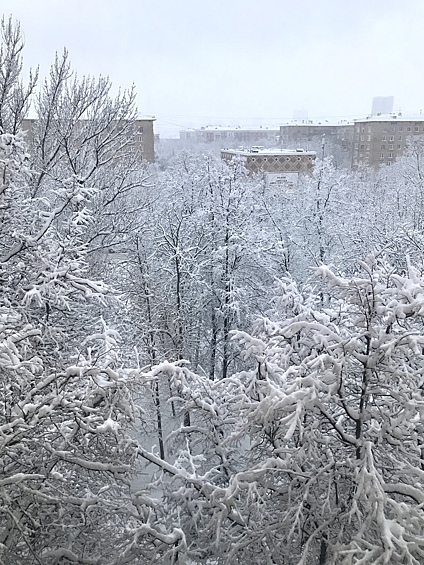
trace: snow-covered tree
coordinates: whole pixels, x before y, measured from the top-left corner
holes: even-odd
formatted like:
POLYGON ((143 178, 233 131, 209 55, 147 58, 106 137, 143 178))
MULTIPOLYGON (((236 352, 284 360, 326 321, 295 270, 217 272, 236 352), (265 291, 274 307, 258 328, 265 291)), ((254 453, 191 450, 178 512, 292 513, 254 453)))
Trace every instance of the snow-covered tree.
POLYGON ((132 296, 130 309, 141 313, 136 324, 145 325, 148 319, 153 327, 141 331, 145 344, 155 334, 155 360, 191 358, 194 367, 199 367, 213 378, 225 375, 234 361, 234 350, 230 340, 230 331, 238 325, 246 329, 251 322, 252 312, 266 308, 268 289, 279 269, 281 254, 279 243, 275 244, 270 236, 269 223, 262 213, 259 201, 260 184, 247 178, 240 165, 232 168, 210 156, 183 154, 169 169, 159 175, 151 192, 150 204, 142 215, 143 223, 134 246, 134 271, 125 287, 131 289, 132 296))
POLYGON ((106 562, 111 549, 110 540, 119 533, 118 518, 121 497, 128 496, 130 466, 134 453, 122 430, 132 418, 132 408, 127 385, 129 373, 120 370, 115 357, 115 336, 105 325, 98 333, 78 343, 70 327, 76 320, 82 307, 87 308, 91 300, 101 299, 105 285, 87 278, 88 267, 78 241, 89 215, 86 205, 91 193, 77 183, 69 183, 56 192, 58 206, 42 211, 30 194, 28 158, 22 138, 3 133, 0 137, 0 177, 2 181, 0 196, 0 391, 1 413, 0 466, 0 556, 3 563, 50 563, 79 561, 87 563, 106 562), (79 208, 68 214, 65 225, 61 221, 61 213, 77 203, 79 208))
MULTIPOLYGON (((334 298, 327 308, 318 310, 303 302, 297 293, 290 292, 282 296, 285 311, 290 301, 296 308, 284 322, 263 320, 257 328, 254 339, 240 336, 246 347, 258 362, 257 399, 252 401, 246 412, 256 445, 263 444, 272 460, 269 466, 281 469, 282 483, 287 490, 287 502, 278 518, 288 554, 295 554, 288 563, 418 563, 422 560, 424 539, 419 525, 422 521, 422 452, 421 439, 423 338, 423 314, 424 280, 409 263, 405 274, 399 274, 373 256, 363 264, 363 277, 351 279, 336 278, 325 266, 318 271, 334 290, 334 298)), ((261 491, 265 497, 264 484, 260 482, 261 491)))
POLYGON ((332 299, 325 305, 311 295, 302 296, 292 280, 283 281, 275 313, 258 321, 252 335, 240 331, 234 336, 242 344, 252 368, 215 383, 194 375, 185 367, 159 366, 154 375, 168 374, 176 388, 184 389, 192 417, 191 424, 174 432, 173 443, 184 437, 176 462, 171 466, 152 453, 141 452, 145 459, 154 462, 170 479, 173 491, 165 490, 168 511, 186 534, 187 552, 196 563, 208 557, 221 564, 255 562, 294 564, 348 565, 421 563, 424 555, 423 519, 423 462, 422 425, 424 278, 409 262, 400 274, 374 254, 363 263, 361 277, 339 278, 323 265, 317 272, 329 285, 332 299))
POLYGON ((19 24, 14 24, 11 17, 7 20, 3 17, 0 23, 0 32, 1 36, 0 51, 0 133, 6 132, 16 134, 21 127, 22 121, 25 116, 30 104, 32 95, 38 78, 38 70, 34 73, 30 71, 28 80, 25 86, 21 77, 22 69, 22 53, 24 46, 19 24))
MULTIPOLYGON (((0 102, 3 130, 0 134, 0 404, 0 562, 9 564, 116 563, 127 546, 124 528, 133 520, 130 491, 135 448, 127 433, 134 411, 130 388, 132 372, 121 369, 116 334, 100 317, 100 308, 109 291, 107 285, 91 277, 88 252, 99 190, 93 176, 89 179, 57 162, 49 170, 34 170, 37 160, 31 156, 23 133, 14 133, 24 110, 19 95, 4 95, 0 102), (44 172, 45 182, 37 184, 44 172)), ((3 93, 19 92, 19 30, 10 23, 3 27, 2 63, 0 81, 3 93)), ((29 147, 34 148, 34 137, 29 147)))

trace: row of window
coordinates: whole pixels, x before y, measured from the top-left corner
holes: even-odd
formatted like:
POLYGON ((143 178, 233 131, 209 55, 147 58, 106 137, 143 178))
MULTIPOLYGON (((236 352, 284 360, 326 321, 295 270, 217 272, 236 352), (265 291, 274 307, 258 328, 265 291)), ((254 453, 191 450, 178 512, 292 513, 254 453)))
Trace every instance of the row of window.
MULTIPOLYGON (((390 137, 389 135, 389 141, 393 141, 395 140, 395 136, 391 135, 390 137)), ((387 136, 385 135, 382 136, 382 141, 387 141, 387 136)), ((365 136, 361 136, 360 139, 360 141, 365 141, 365 136)), ((369 134, 367 137, 367 141, 371 141, 371 137, 369 134)), ((399 141, 402 140, 402 135, 399 135, 398 138, 399 141)))
MULTIPOLYGON (((395 136, 390 136, 389 139, 389 141, 393 141, 395 140, 395 136)), ((387 136, 383 135, 382 137, 382 141, 386 141, 387 140, 387 136)), ((402 135, 399 135, 398 138, 399 141, 403 140, 402 139, 402 135)))
MULTIPOLYGON (((423 125, 421 131, 419 125, 414 125, 416 126, 407 126, 405 127, 405 131, 410 132, 414 131, 415 132, 424 131, 424 127, 423 125)), ((383 132, 388 133, 395 133, 396 131, 396 126, 387 126, 383 128, 383 132)), ((364 127, 362 128, 356 127, 356 133, 358 134, 360 133, 365 134, 366 132, 366 128, 364 127)), ((404 130, 404 126, 398 126, 397 129, 398 132, 403 132, 404 130)), ((372 128, 370 125, 367 129, 367 133, 370 134, 372 133, 372 128)))
MULTIPOLYGON (((251 162, 255 162, 256 160, 256 158, 255 157, 251 157, 250 160, 251 162)), ((274 157, 274 161, 279 161, 280 159, 280 157, 274 157)), ((268 159, 267 157, 263 157, 262 160, 262 161, 266 162, 268 159)), ((290 157, 286 157, 286 161, 289 161, 293 159, 290 157)), ((300 161, 303 159, 301 157, 297 157, 297 160, 300 161)), ((312 161, 312 157, 308 157, 308 161, 312 161)))
MULTIPOLYGON (((368 144, 367 143, 366 148, 364 144, 358 145, 360 144, 356 143, 355 146, 356 151, 359 147, 360 150, 364 150, 365 149, 368 151, 370 151, 370 145, 368 144)), ((387 149, 390 150, 394 150, 394 144, 388 144, 387 149)), ((402 145, 400 144, 398 144, 396 149, 399 150, 401 150, 402 149, 402 145)), ((382 144, 380 148, 384 150, 386 149, 386 145, 384 144, 382 144)))
MULTIPOLYGON (((355 149, 365 149, 365 146, 362 142, 360 146, 359 143, 355 143, 355 149)), ((387 149, 394 149, 395 147, 394 143, 389 143, 387 147, 387 149)), ((398 143, 396 149, 402 149, 402 144, 400 143, 398 143)), ((380 148, 382 149, 386 149, 386 145, 387 144, 383 143, 380 148)), ((367 150, 368 152, 371 148, 371 145, 367 144, 367 150)))
MULTIPOLYGON (((393 159, 394 158, 394 154, 391 152, 390 151, 387 155, 388 160, 389 159, 393 159)), ((380 156, 380 160, 384 160, 386 158, 386 154, 385 153, 381 153, 380 156)), ((359 153, 359 159, 363 159, 364 158, 364 154, 363 153, 359 153)), ((365 157, 368 161, 369 159, 369 154, 366 154, 365 157)))

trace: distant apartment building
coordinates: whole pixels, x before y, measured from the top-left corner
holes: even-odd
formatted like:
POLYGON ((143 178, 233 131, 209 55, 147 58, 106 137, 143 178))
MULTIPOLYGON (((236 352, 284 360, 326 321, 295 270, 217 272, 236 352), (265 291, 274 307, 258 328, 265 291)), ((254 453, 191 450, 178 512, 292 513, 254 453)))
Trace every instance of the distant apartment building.
POLYGON ((371 116, 360 120, 355 120, 354 131, 354 145, 352 155, 352 167, 356 168, 362 164, 367 165, 374 168, 384 164, 389 165, 393 163, 396 159, 404 154, 411 140, 424 138, 424 115, 412 116, 405 117, 400 114, 391 114, 371 116))
POLYGON ((239 158, 250 174, 254 174, 263 173, 268 186, 287 186, 292 187, 296 185, 300 174, 311 174, 316 160, 316 152, 312 151, 280 149, 266 149, 262 147, 252 147, 249 149, 225 149, 221 150, 221 158, 229 163, 234 159, 239 158))
POLYGON ((250 128, 237 126, 237 127, 207 126, 197 129, 189 129, 180 131, 180 140, 191 141, 198 143, 202 143, 225 142, 225 143, 234 142, 242 144, 253 144, 266 141, 274 144, 278 143, 279 128, 265 127, 250 128))
POLYGON ((155 160, 155 137, 153 125, 156 118, 152 117, 142 117, 134 122, 137 149, 139 149, 142 155, 143 160, 149 163, 153 163, 155 160))
POLYGON ((350 166, 354 129, 353 122, 342 120, 336 123, 325 120, 317 121, 307 119, 303 120, 295 120, 280 126, 280 146, 292 149, 299 147, 303 147, 309 150, 313 150, 317 152, 319 156, 337 153, 338 157, 343 160, 345 165, 350 166))
MULTIPOLYGON (((153 128, 154 117, 142 117, 142 118, 135 120, 133 124, 133 140, 131 145, 140 152, 141 160, 149 163, 153 163, 155 159, 155 153, 154 149, 155 145, 155 140, 153 128)), ((27 138, 30 142, 33 138, 33 130, 36 124, 37 120, 33 118, 27 118, 22 121, 22 129, 27 132, 27 138)))

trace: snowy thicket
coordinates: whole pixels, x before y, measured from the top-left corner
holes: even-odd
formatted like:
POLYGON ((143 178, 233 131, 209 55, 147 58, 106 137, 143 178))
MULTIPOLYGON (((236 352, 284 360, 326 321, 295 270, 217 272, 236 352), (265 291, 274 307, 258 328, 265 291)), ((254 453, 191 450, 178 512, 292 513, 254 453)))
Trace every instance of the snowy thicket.
POLYGON ((191 416, 191 424, 172 433, 175 460, 172 465, 144 453, 162 470, 168 521, 172 515, 186 534, 189 555, 200 562, 208 557, 219 563, 327 564, 342 565, 409 563, 418 565, 424 559, 423 515, 424 464, 422 438, 424 342, 423 330, 424 302, 424 280, 410 264, 402 275, 372 255, 362 266, 361 277, 339 278, 323 265, 317 272, 331 288, 331 299, 324 305, 318 297, 301 295, 292 279, 283 280, 274 313, 257 321, 252 334, 237 332, 234 337, 241 345, 252 368, 216 382, 195 375, 182 366, 159 365, 151 374, 170 379, 176 395, 191 416))

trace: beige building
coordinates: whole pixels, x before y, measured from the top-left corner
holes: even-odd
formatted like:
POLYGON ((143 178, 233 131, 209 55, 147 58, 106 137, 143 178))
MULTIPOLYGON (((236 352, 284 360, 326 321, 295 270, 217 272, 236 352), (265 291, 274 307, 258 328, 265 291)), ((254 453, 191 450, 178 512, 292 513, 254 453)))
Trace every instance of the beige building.
MULTIPOLYGON (((154 117, 143 117, 134 121, 133 130, 134 130, 133 147, 140 151, 142 162, 146 161, 148 163, 153 163, 155 159, 155 150, 154 152, 155 142, 153 126, 155 119, 154 117)), ((22 121, 22 129, 27 132, 27 138, 30 142, 33 139, 32 132, 37 120, 32 118, 32 119, 27 118, 22 121)))
POLYGON ((411 140, 424 138, 424 115, 403 117, 401 114, 374 115, 361 120, 355 120, 354 131, 354 145, 352 155, 352 167, 356 168, 362 164, 373 167, 377 167, 382 164, 389 165, 393 163, 397 158, 404 154, 411 140))
POLYGON ((312 151, 280 149, 268 149, 253 146, 249 149, 238 150, 228 149, 221 150, 221 158, 229 163, 234 159, 239 158, 250 174, 256 174, 263 173, 268 186, 274 186, 278 185, 291 187, 296 185, 300 174, 311 174, 316 160, 316 152, 312 151))
POLYGON ((189 129, 180 131, 180 139, 186 141, 192 141, 196 143, 231 142, 251 144, 268 141, 274 144, 278 143, 279 127, 260 127, 256 128, 238 127, 206 126, 198 129, 189 129))

